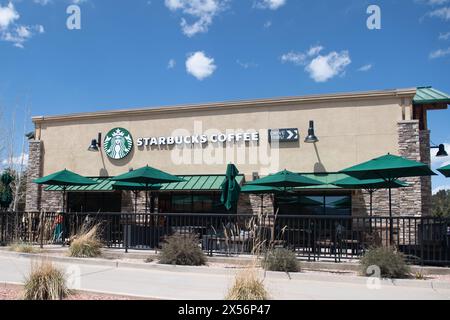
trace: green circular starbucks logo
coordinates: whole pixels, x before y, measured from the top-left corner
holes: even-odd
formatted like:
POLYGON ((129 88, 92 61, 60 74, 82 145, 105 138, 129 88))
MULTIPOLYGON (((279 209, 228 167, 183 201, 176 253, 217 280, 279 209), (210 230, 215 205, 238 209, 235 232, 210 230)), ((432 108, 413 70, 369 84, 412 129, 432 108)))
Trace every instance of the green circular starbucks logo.
POLYGON ((125 158, 131 151, 133 147, 133 140, 131 134, 126 129, 120 128, 115 128, 108 132, 105 138, 104 143, 104 149, 108 157, 112 159, 119 160, 125 158))

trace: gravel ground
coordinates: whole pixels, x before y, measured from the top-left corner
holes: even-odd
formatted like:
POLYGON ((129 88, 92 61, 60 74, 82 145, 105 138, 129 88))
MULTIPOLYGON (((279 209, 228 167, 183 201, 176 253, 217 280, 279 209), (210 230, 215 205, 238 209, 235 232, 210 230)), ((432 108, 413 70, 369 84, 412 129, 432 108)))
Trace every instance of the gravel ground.
MULTIPOLYGON (((103 294, 99 294, 80 292, 75 292, 74 294, 66 298, 65 300, 136 300, 133 298, 121 296, 114 296, 103 294)), ((4 287, 0 287, 0 300, 21 300, 22 288, 18 286, 8 286, 4 287)))

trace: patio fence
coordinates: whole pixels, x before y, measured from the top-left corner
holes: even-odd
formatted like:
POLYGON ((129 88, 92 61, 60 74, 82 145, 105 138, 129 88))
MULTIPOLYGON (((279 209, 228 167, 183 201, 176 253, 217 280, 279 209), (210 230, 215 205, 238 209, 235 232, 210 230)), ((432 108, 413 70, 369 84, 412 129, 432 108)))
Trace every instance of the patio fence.
POLYGON ((64 228, 67 241, 85 225, 100 224, 101 236, 106 247, 126 250, 137 249, 159 251, 165 238, 176 233, 183 235, 194 234, 198 236, 200 246, 208 255, 245 255, 259 253, 274 247, 285 247, 295 252, 299 257, 312 260, 330 259, 337 262, 360 258, 369 247, 395 245, 413 263, 428 265, 450 265, 450 218, 414 217, 371 217, 314 216, 292 215, 265 216, 224 214, 165 214, 99 213, 69 213, 64 215, 63 223, 58 226, 61 220, 56 213, 37 212, 19 213, 0 213, 0 244, 5 245, 14 241, 20 241, 38 244, 54 244, 62 242, 61 232, 64 228))

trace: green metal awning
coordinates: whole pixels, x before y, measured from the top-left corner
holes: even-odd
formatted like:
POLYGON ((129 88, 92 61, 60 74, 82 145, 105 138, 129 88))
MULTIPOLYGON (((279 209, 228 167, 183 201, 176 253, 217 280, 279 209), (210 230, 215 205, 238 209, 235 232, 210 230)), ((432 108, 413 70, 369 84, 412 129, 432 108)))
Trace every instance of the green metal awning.
POLYGON ((435 89, 431 87, 418 87, 417 90, 416 95, 414 99, 414 103, 417 104, 422 104, 441 103, 445 103, 450 104, 450 95, 447 94, 435 89))
MULTIPOLYGON (((181 182, 162 184, 160 191, 220 191, 222 183, 225 181, 225 175, 191 175, 187 176, 178 176, 186 181, 181 182)), ((70 187, 67 188, 67 192, 111 192, 115 190, 113 186, 116 182, 111 180, 111 178, 90 178, 97 182, 97 184, 92 186, 70 187)), ((50 186, 45 189, 45 191, 62 191, 62 188, 57 186, 50 186)), ((240 185, 244 180, 244 175, 239 175, 236 179, 240 185)))

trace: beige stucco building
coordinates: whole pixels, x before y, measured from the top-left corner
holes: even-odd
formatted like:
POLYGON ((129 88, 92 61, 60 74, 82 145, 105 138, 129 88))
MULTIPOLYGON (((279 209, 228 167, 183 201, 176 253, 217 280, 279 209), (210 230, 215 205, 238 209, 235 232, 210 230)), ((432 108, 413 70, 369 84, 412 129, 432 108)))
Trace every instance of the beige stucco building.
MULTIPOLYGON (((188 177, 186 185, 166 186, 161 190, 156 210, 180 212, 185 211, 205 212, 218 210, 217 182, 225 172, 228 163, 234 163, 242 174, 241 181, 246 181, 285 169, 300 173, 306 173, 326 183, 323 187, 299 190, 298 194, 324 202, 318 207, 283 207, 283 210, 294 210, 296 214, 313 213, 367 215, 367 196, 361 191, 343 190, 333 186, 331 182, 343 177, 335 173, 345 168, 387 153, 391 153, 426 163, 430 163, 430 141, 426 115, 428 110, 447 108, 448 101, 436 95, 440 92, 430 88, 405 89, 296 97, 154 108, 146 108, 56 116, 39 116, 32 119, 35 126, 35 139, 30 141, 30 153, 27 210, 60 210, 61 194, 33 184, 32 180, 66 168, 84 176, 97 178, 104 186, 87 190, 70 190, 68 197, 69 210, 98 211, 132 211, 134 200, 129 192, 114 191, 108 178, 148 165, 173 174, 188 177), (130 140, 123 140, 127 153, 110 145, 117 129, 130 140), (319 140, 315 143, 306 143, 310 121, 314 121, 315 133, 319 140), (341 198, 348 198, 348 207, 333 208, 332 202, 341 198), (89 151, 88 147, 93 139, 98 144, 99 151, 89 151), (283 140, 277 141, 274 135, 280 128, 283 140), (424 92, 433 98, 423 98, 424 92), (271 130, 272 140, 268 139, 271 130), (197 206, 198 201, 205 205, 197 206)), ((425 215, 430 212, 431 178, 407 179, 411 186, 394 192, 394 215, 425 215)), ((237 212, 251 212, 260 208, 260 196, 242 195, 237 212)), ((387 208, 387 197, 384 191, 376 192, 374 214, 385 215, 387 208)), ((267 194, 264 198, 265 210, 270 211, 282 205, 282 200, 267 194)), ((142 209, 142 200, 140 196, 138 211, 142 209)))

